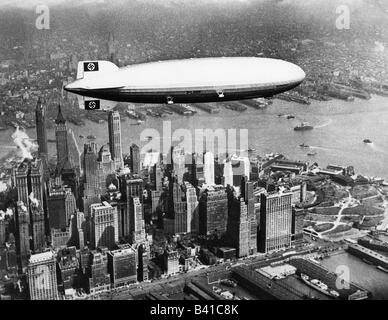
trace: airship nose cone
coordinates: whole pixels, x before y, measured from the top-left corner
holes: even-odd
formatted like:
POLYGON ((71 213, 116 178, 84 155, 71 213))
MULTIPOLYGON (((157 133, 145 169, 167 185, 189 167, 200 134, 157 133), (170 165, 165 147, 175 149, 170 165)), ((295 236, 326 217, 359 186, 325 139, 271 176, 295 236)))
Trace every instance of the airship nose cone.
POLYGON ((306 75, 303 69, 296 65, 292 63, 288 63, 288 66, 285 72, 285 74, 287 77, 289 82, 301 82, 305 80, 306 76, 306 75))

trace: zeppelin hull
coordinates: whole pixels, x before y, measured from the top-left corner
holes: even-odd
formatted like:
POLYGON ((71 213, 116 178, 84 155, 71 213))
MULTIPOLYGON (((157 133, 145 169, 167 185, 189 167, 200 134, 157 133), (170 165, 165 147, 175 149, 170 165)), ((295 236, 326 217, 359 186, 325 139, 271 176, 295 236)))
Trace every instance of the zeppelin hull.
POLYGON ((250 57, 232 57, 222 58, 204 58, 164 61, 133 65, 121 68, 107 61, 80 62, 77 71, 77 80, 65 86, 64 90, 89 98, 125 102, 154 103, 191 103, 227 101, 248 99, 272 96, 296 88, 305 78, 305 73, 301 68, 291 63, 282 60, 250 57))
POLYGON ((216 90, 206 89, 196 89, 186 88, 186 90, 170 90, 131 90, 122 88, 86 90, 78 93, 88 97, 109 100, 124 102, 145 103, 156 103, 160 104, 167 103, 169 99, 174 103, 185 103, 208 102, 230 101, 248 99, 258 98, 262 97, 266 98, 292 89, 300 85, 301 81, 282 85, 266 87, 255 87, 239 89, 229 89, 223 90, 223 97, 220 97, 216 90))

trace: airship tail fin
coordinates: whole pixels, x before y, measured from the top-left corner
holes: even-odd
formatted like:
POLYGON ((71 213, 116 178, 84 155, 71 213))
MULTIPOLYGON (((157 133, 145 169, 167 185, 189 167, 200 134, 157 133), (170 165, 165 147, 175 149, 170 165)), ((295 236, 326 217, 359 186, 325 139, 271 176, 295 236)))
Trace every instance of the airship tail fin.
POLYGON ((77 79, 88 78, 94 77, 97 76, 101 76, 101 73, 109 73, 117 71, 119 69, 116 65, 109 61, 102 60, 99 60, 95 61, 79 61, 78 63, 77 74, 77 79))

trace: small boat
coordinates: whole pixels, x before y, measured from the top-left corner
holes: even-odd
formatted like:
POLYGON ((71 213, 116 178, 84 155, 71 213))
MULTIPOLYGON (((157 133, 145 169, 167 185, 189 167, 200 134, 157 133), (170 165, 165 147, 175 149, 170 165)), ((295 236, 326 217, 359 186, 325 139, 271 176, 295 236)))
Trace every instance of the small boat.
POLYGON ((362 258, 362 261, 370 265, 373 265, 374 263, 364 258, 363 260, 362 258))
POLYGON ((381 266, 377 266, 377 270, 378 269, 386 273, 388 273, 388 269, 385 268, 381 266))
POLYGON ((309 152, 308 151, 307 156, 314 156, 318 153, 315 151, 311 151, 313 152, 309 152))
POLYGON ((253 152, 257 150, 254 148, 248 148, 248 152, 253 152))
POLYGON ((371 144, 373 142, 369 139, 364 139, 363 142, 367 144, 371 144))
POLYGON ((293 119, 296 117, 293 115, 287 115, 287 117, 285 118, 289 119, 293 119))
POLYGON ((280 117, 285 116, 283 114, 279 114, 276 116, 280 117))
POLYGON ((334 290, 329 288, 326 284, 321 281, 317 279, 312 279, 307 275, 302 273, 300 276, 302 281, 311 287, 322 293, 326 295, 335 298, 337 298, 341 295, 336 291, 334 290))
POLYGON ((308 145, 304 143, 303 143, 299 145, 301 148, 309 148, 309 145, 308 145))
POLYGON ((314 129, 314 127, 310 125, 306 122, 302 122, 300 125, 295 127, 294 130, 297 131, 303 131, 310 130, 314 129))
POLYGON ((87 139, 91 140, 95 140, 96 138, 96 136, 94 135, 89 135, 88 134, 87 139))
POLYGON ((82 139, 85 137, 83 135, 79 135, 79 138, 82 139))

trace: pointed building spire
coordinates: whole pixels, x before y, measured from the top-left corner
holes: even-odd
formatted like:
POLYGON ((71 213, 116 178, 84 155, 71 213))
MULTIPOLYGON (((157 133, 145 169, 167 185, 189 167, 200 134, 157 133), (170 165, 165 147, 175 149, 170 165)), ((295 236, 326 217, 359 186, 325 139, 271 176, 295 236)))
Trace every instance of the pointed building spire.
POLYGON ((56 124, 65 124, 66 122, 66 121, 61 111, 61 107, 59 103, 58 106, 58 112, 57 117, 55 121, 56 124))

